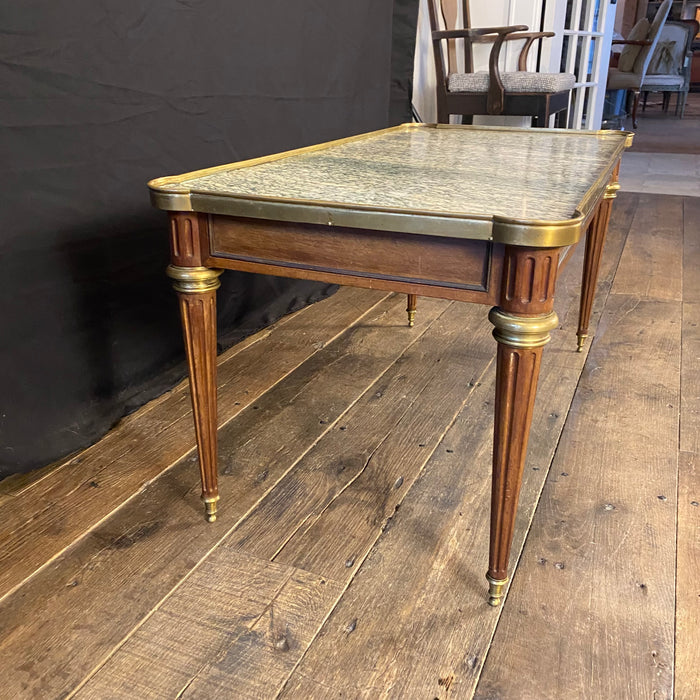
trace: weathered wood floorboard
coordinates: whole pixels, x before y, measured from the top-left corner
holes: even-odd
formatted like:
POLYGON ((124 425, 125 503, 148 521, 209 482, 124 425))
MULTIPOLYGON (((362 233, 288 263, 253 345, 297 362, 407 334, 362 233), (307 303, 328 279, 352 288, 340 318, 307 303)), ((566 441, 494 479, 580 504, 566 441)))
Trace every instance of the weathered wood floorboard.
POLYGON ((277 560, 343 581, 348 579, 378 536, 384 523, 411 485, 477 381, 493 360, 488 348, 493 343, 483 308, 453 304, 424 337, 407 351, 398 363, 375 383, 343 418, 343 424, 328 434, 289 473, 232 535, 231 543, 259 556, 277 560), (466 352, 464 348, 465 327, 479 340, 466 352))
POLYGON ((686 197, 683 201, 683 225, 684 229, 683 248, 683 256, 684 260, 682 282, 683 280, 683 300, 687 303, 700 303, 700 255, 700 198, 692 197, 686 197))
MULTIPOLYGON (((0 520, 3 524, 0 540, 0 598, 49 561, 159 474, 166 470, 194 446, 189 390, 182 384, 135 415, 128 417, 96 446, 89 449, 0 504, 0 520)), ((340 297, 334 296, 286 318, 277 326, 249 339, 229 351, 220 370, 220 424, 227 421, 361 317, 387 295, 365 290, 343 290, 340 297)))
MULTIPOLYGON (((678 534, 676 599, 676 660, 675 667, 676 699, 681 700, 692 700, 700 695, 700 645, 697 640, 700 627, 700 294, 700 254, 700 233, 697 219, 688 216, 691 207, 687 207, 685 220, 684 293, 681 368, 681 399, 678 504, 678 534)), ((700 214, 700 207, 694 206, 695 217, 700 214)))
POLYGON ((253 557, 244 552, 219 547, 214 551, 179 588, 119 650, 73 697, 85 700, 149 698, 259 698, 280 687, 310 643, 328 611, 343 590, 341 585, 318 576, 286 566, 253 557))
POLYGON ((617 294, 629 294, 641 299, 645 298, 681 301, 683 286, 682 271, 683 240, 682 236, 684 212, 684 198, 658 195, 640 195, 639 202, 615 279, 613 292, 617 294))
MULTIPOLYGON (((494 379, 492 367, 441 443, 380 538, 280 696, 286 698, 356 697, 360 698, 409 697, 468 697, 484 659, 499 613, 487 604, 485 572, 487 563, 491 451, 491 412, 493 408, 494 379)), ((536 408, 532 443, 517 520, 512 561, 516 560, 573 391, 578 375, 575 369, 544 373, 536 408)))
POLYGON ((698 639, 700 624, 700 454, 681 452, 679 456, 677 577, 676 582, 676 649, 675 672, 675 699, 680 700, 696 700, 700 692, 700 646, 698 639))
POLYGON ((184 458, 117 512, 0 604, 0 655, 15 672, 5 680, 5 689, 17 697, 34 693, 42 697, 56 697, 68 691, 101 664, 105 658, 267 492, 372 383, 391 366, 407 347, 414 343, 449 304, 441 300, 427 300, 413 330, 405 327, 405 300, 398 295, 385 300, 357 327, 350 328, 343 338, 325 347, 220 430, 222 443, 232 445, 223 456, 221 517, 213 524, 203 521, 199 499, 199 479, 194 455, 184 458), (287 422, 277 419, 271 432, 260 431, 261 417, 283 415, 287 422), (27 660, 26 649, 31 647, 34 653, 27 660))

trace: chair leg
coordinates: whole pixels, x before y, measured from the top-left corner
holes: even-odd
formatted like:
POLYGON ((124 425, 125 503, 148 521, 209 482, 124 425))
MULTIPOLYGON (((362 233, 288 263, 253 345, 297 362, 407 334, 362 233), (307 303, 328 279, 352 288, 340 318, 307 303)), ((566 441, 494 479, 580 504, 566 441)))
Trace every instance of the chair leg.
POLYGON ((632 117, 633 127, 636 129, 638 125, 637 116, 637 111, 640 99, 640 90, 634 90, 633 93, 632 117))
POLYGON ((662 94, 663 96, 662 105, 664 113, 667 113, 670 103, 670 92, 663 92, 662 94))
POLYGON ((647 104, 648 95, 648 91, 644 91, 643 95, 642 106, 642 111, 645 112, 647 104))
POLYGON ((681 104, 680 109, 680 119, 683 119, 686 106, 688 91, 683 91, 685 92, 680 93, 678 98, 681 104))

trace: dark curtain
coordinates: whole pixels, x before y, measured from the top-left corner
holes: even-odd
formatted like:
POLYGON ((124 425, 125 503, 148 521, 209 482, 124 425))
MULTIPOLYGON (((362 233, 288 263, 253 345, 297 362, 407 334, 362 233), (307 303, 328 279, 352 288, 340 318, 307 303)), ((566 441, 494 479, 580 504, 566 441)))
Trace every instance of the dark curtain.
MULTIPOLYGON (((176 299, 163 272, 167 261, 166 216, 150 207, 145 182, 151 178, 262 155, 384 127, 408 116, 412 46, 418 0, 356 0, 352 2, 204 0, 25 0, 18 4, 0 2, 0 170, 2 198, 0 221, 0 477, 40 466, 96 441, 123 415, 171 386, 184 375, 184 359, 176 299)), ((326 285, 228 272, 218 297, 220 341, 223 347, 334 290, 326 285)))

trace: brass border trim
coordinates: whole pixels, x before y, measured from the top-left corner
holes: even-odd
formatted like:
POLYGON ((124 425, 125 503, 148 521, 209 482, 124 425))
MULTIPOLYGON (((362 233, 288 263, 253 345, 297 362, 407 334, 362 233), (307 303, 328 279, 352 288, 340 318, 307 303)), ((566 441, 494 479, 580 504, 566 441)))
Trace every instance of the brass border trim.
POLYGON ((201 293, 213 291, 219 288, 220 284, 219 276, 223 273, 223 270, 204 267, 185 267, 173 265, 169 265, 166 270, 166 275, 173 280, 173 287, 177 292, 188 293, 201 293))
POLYGON ((550 331, 557 327, 559 321, 557 315, 554 311, 544 314, 532 316, 526 316, 513 314, 503 311, 498 307, 493 307, 489 313, 489 319, 494 326, 493 335, 498 342, 517 348, 536 348, 546 345, 550 339, 550 331))
POLYGON ((572 219, 561 221, 528 221, 499 216, 493 216, 493 240, 504 244, 535 247, 563 247, 577 243, 585 230, 586 216, 577 211, 572 219))
POLYGON ((437 236, 475 240, 492 240, 493 219, 489 216, 437 214, 420 210, 411 211, 340 205, 328 202, 307 203, 300 201, 217 195, 207 195, 192 191, 190 198, 193 210, 209 214, 311 224, 437 236))

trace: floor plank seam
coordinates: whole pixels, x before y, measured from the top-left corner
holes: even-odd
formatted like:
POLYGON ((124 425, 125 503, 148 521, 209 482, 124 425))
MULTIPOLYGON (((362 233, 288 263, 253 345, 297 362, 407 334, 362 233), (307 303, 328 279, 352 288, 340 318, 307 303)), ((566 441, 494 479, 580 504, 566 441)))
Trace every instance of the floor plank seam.
MULTIPOLYGON (((229 649, 247 632, 241 629, 241 633, 233 639, 229 639, 226 649, 222 649, 219 658, 210 659, 205 662, 178 693, 174 700, 180 700, 184 696, 188 689, 205 671, 211 668, 222 658, 224 658, 229 649)), ((253 629, 268 612, 278 598, 281 592, 292 578, 294 572, 293 568, 280 583, 277 587, 277 589, 270 600, 260 613, 251 621, 248 629, 253 629)), ((262 560, 262 558, 254 557, 256 559, 262 560)))
MULTIPOLYGON (((398 511, 400 506, 423 474, 426 466, 449 430, 454 424, 472 395, 474 388, 478 386, 495 361, 495 357, 488 361, 482 372, 474 381, 465 399, 436 442, 435 447, 425 459, 413 482, 393 511, 384 521, 372 545, 362 557, 351 576, 347 580, 346 585, 319 625, 316 633, 304 652, 299 658, 275 697, 280 698, 294 674, 313 646, 314 642, 323 629, 326 623, 340 602, 343 596, 360 572, 365 562, 387 531, 392 520, 398 511)), ((303 567, 295 567, 305 571, 303 567)), ((317 573, 312 571, 308 573, 317 573)))
MULTIPOLYGON (((187 451, 164 468, 159 473, 141 484, 139 488, 121 500, 118 505, 89 527, 82 531, 80 535, 71 541, 14 586, 0 596, 0 603, 13 594, 28 581, 88 535, 132 500, 137 497, 151 484, 170 470, 182 460, 187 458, 197 449, 193 441, 191 446, 187 451)), ((350 324, 330 338, 322 345, 318 347, 301 362, 293 367, 274 384, 254 399, 257 400, 308 360, 337 339, 349 329, 354 327, 358 324, 381 303, 392 296, 399 296, 393 292, 384 295, 350 324)), ((109 468, 109 465, 136 449, 133 445, 129 445, 115 458, 96 473, 102 473, 109 468)), ((178 416, 161 428, 150 438, 156 440, 158 436, 172 427, 182 416, 178 416)), ((179 386, 164 395, 168 398, 176 393, 188 392, 187 380, 183 380, 179 386)), ((219 430, 241 413, 247 406, 253 403, 252 397, 249 404, 241 405, 233 415, 218 426, 219 430)), ((308 306, 303 309, 282 319, 282 325, 312 307, 308 306)), ((426 326, 420 335, 416 335, 416 340, 428 330, 434 321, 442 315, 442 313, 426 326)), ((39 516, 54 507, 54 503, 50 503, 39 512, 39 516)), ((226 362, 239 354, 241 349, 226 356, 226 362)), ((82 482, 66 494, 73 494, 82 487, 82 482)), ((40 483, 45 477, 54 474, 56 470, 53 470, 36 482, 40 483)), ((99 442, 85 450, 90 451, 97 449, 99 442)), ((256 344, 257 340, 243 348, 251 347, 256 344)), ((69 465, 73 460, 66 460, 65 465, 69 465)), ((270 331, 258 340, 269 336, 270 331)), ((149 404, 149 411, 144 411, 144 415, 152 409, 149 404)), ((36 518, 37 514, 33 513, 31 518, 36 518)), ((156 400, 158 405, 164 402, 156 400)), ((224 363, 217 362, 217 367, 224 363)))
MULTIPOLYGON (((327 504, 318 512, 309 514, 297 527, 293 529, 289 536, 271 557, 271 561, 274 561, 288 543, 297 533, 301 532, 306 525, 314 522, 321 518, 326 511, 333 506, 334 501, 338 498, 358 480, 367 469, 377 452, 391 435, 396 427, 416 404, 421 395, 428 385, 430 381, 429 377, 425 382, 416 396, 396 419, 395 423, 388 429, 385 434, 372 450, 365 460, 364 464, 350 480, 346 482, 343 486, 327 504)), ((385 374, 393 367, 394 362, 388 369, 373 382, 370 388, 385 374)), ((335 423, 337 424, 342 417, 341 415, 335 423)), ((405 352, 398 356, 400 357, 404 356, 405 352)), ((309 573, 319 573, 310 570, 309 573)), ((430 458, 432 451, 426 460, 430 458)))
MULTIPOLYGON (((289 467, 253 505, 244 513, 200 559, 193 567, 152 609, 149 613, 140 620, 100 662, 71 692, 68 698, 74 696, 107 662, 146 621, 165 603, 221 544, 236 530, 255 509, 263 498, 275 488, 280 482, 317 443, 322 437, 330 431, 357 402, 365 392, 362 392, 334 421, 328 424, 326 428, 318 437, 289 467)), ((451 306, 452 306, 451 302, 418 333, 414 335, 409 345, 400 353, 399 357, 417 342, 442 316, 451 306)), ((386 294, 374 306, 340 333, 333 337, 334 341, 347 330, 355 325, 380 303, 392 296, 399 296, 394 294, 386 294)), ((394 365, 395 359, 389 366, 369 383, 370 387, 394 365)), ((138 493, 133 495, 123 503, 125 504, 139 494, 138 493)), ((168 470, 164 470, 157 478, 158 478, 168 470)), ((185 458, 191 451, 179 459, 185 458)), ((169 469, 181 460, 177 460, 169 469)), ((328 341, 327 345, 333 341, 328 341)), ((305 359, 310 359, 311 355, 305 359)), ((114 510, 111 515, 118 509, 114 510)))

